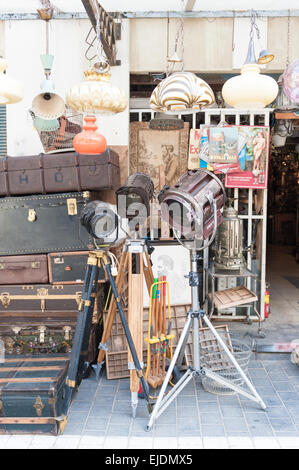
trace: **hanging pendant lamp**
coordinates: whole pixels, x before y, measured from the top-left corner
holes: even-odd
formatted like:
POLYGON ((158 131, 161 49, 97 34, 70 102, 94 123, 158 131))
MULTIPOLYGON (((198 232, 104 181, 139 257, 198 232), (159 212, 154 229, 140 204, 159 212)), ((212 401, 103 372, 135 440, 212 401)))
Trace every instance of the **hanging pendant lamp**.
POLYGON ((250 110, 251 109, 259 109, 263 108, 274 101, 278 93, 278 86, 275 80, 271 77, 260 73, 260 66, 256 60, 254 49, 253 39, 251 37, 249 44, 248 53, 244 64, 241 69, 241 74, 231 78, 224 83, 222 90, 222 95, 225 101, 234 108, 250 110))
POLYGON ((191 112, 202 109, 214 103, 215 101, 214 93, 208 84, 193 73, 189 72, 175 72, 160 82, 154 90, 150 99, 150 107, 155 111, 166 113, 191 112))
POLYGON ((102 61, 96 63, 89 69, 84 72, 86 80, 74 86, 67 92, 66 99, 66 104, 73 109, 84 113, 98 115, 111 115, 119 113, 125 110, 127 106, 127 98, 124 91, 113 85, 110 82, 111 73, 109 63, 102 61))
POLYGON ((7 62, 4 58, 0 58, 0 105, 4 105, 9 104, 16 103, 22 100, 23 96, 23 88, 20 82, 17 80, 8 76, 5 72, 7 67, 7 62))
POLYGON ((65 114, 65 104, 63 98, 56 92, 54 83, 50 78, 54 59, 53 55, 49 54, 49 20, 52 19, 53 13, 52 7, 47 9, 42 9, 38 10, 41 19, 45 21, 46 31, 46 49, 45 54, 40 55, 40 57, 45 77, 40 86, 40 90, 33 99, 31 109, 34 116, 34 126, 39 132, 44 131, 56 131, 59 127, 58 118, 65 114))

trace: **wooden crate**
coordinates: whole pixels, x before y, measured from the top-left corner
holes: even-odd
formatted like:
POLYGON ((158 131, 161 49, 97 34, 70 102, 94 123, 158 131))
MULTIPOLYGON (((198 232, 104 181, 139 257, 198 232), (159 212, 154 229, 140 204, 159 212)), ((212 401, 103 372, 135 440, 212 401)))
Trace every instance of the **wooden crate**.
POLYGON ((214 296, 215 306, 218 309, 223 309, 249 303, 258 300, 258 298, 255 293, 248 289, 244 286, 237 286, 237 287, 220 291, 216 291, 214 296))
MULTIPOLYGON (((111 336, 108 345, 108 350, 106 353, 106 373, 108 379, 117 379, 131 376, 128 369, 128 347, 126 338, 118 311, 116 313, 115 319, 111 331, 111 336)), ((190 305, 178 305, 170 307, 171 313, 171 332, 176 336, 173 340, 173 349, 175 348, 186 321, 188 310, 190 309, 190 305)), ((147 357, 147 344, 145 339, 148 335, 148 324, 149 308, 144 308, 143 315, 143 336, 144 340, 143 361, 146 365, 147 357)), ((104 311, 104 326, 107 319, 108 312, 104 311)), ((127 319, 127 309, 123 310, 127 319)), ((189 342, 192 340, 189 337, 189 342)))

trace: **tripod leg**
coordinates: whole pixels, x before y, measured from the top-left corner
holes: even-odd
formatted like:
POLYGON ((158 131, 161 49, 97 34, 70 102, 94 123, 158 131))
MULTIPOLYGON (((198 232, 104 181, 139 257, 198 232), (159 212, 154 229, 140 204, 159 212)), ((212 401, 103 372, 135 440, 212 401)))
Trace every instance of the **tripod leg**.
MULTIPOLYGON (((100 351, 99 352, 97 362, 98 362, 97 371, 98 376, 101 369, 104 361, 105 353, 105 345, 110 337, 113 324, 115 317, 117 306, 114 298, 112 296, 110 303, 108 312, 107 319, 103 333, 101 343, 99 347, 100 351)), ((116 284, 117 290, 121 290, 126 272, 128 260, 128 252, 122 252, 119 268, 119 273, 116 280, 116 284)))
MULTIPOLYGON (((160 409, 163 398, 175 365, 180 353, 180 351, 185 341, 186 335, 189 334, 192 320, 191 315, 188 315, 188 318, 186 322, 178 343, 174 354, 163 383, 157 400, 155 405, 149 422, 147 428, 148 432, 150 430, 155 420, 160 409)), ((166 409, 166 405, 164 408, 166 409)))
POLYGON ((65 389, 64 414, 67 415, 71 401, 73 392, 77 384, 78 378, 78 373, 83 372, 79 370, 82 366, 82 351, 82 347, 86 342, 86 338, 89 334, 93 311, 92 309, 93 303, 91 300, 91 295, 96 287, 94 282, 98 277, 98 272, 97 259, 90 256, 88 260, 88 263, 85 275, 85 279, 80 307, 79 306, 78 316, 71 354, 66 381, 65 389))
MULTIPOLYGON (((232 354, 225 343, 215 329, 210 321, 207 317, 205 314, 202 319, 209 328, 215 337, 226 353, 228 357, 239 373, 256 399, 264 410, 266 408, 266 406, 254 387, 232 354)), ((241 390, 240 393, 242 393, 241 390)))
POLYGON ((143 375, 143 371, 141 366, 137 355, 136 350, 127 322, 122 306, 120 302, 120 298, 116 286, 115 281, 111 273, 111 269, 109 264, 105 264, 105 268, 108 275, 111 286, 115 299, 124 330, 130 350, 135 367, 137 375, 140 381, 142 386, 143 392, 149 405, 149 390, 148 385, 143 375))

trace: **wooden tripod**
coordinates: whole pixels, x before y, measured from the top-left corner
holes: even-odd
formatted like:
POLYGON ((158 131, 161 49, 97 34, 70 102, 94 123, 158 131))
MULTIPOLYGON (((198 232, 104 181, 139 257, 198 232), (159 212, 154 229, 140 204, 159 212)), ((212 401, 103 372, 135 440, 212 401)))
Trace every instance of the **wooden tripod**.
MULTIPOLYGON (((127 271, 128 273, 128 324, 139 360, 142 364, 143 358, 143 276, 145 280, 149 294, 154 280, 151 264, 146 245, 144 240, 126 240, 121 257, 118 274, 116 280, 117 291, 121 293, 127 271)), ((98 374, 101 369, 107 349, 107 343, 110 338, 117 307, 114 297, 112 297, 109 305, 108 314, 99 348, 100 349, 97 360, 98 364, 98 374)), ((132 407, 134 417, 138 402, 139 380, 135 370, 130 351, 128 357, 128 365, 130 372, 130 390, 132 394, 132 407)))

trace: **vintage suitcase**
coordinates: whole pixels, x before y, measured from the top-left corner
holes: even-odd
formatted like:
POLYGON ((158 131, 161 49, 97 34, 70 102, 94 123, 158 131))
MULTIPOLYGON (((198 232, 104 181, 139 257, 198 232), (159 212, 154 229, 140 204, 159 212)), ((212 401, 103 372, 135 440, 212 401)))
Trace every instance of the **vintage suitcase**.
POLYGON ((30 356, 6 357, 4 362, 0 364, 0 434, 8 433, 13 434, 50 434, 57 435, 63 432, 66 424, 66 419, 62 413, 64 398, 64 389, 69 360, 68 355, 56 355, 52 356, 42 356, 34 357, 30 356))
POLYGON ((0 256, 26 254, 72 251, 83 251, 91 249, 94 247, 93 241, 85 229, 81 224, 79 219, 81 211, 85 205, 92 199, 97 197, 96 193, 84 192, 77 193, 63 193, 59 194, 0 198, 0 221, 1 233, 0 256))
MULTIPOLYGON (((81 284, 84 282, 84 278, 87 264, 88 252, 66 252, 62 253, 50 253, 48 256, 49 282, 53 284, 72 284, 76 283, 81 284)), ((101 267, 99 273, 99 282, 105 282, 106 278, 105 272, 101 267)))
POLYGON ((23 255, 19 256, 9 256, 0 258, 0 284, 5 284, 48 283, 48 261, 46 255, 23 255))
MULTIPOLYGON (((48 312, 46 317, 36 315, 36 312, 27 312, 23 317, 21 312, 15 312, 9 317, 5 319, 1 316, 0 327, 0 336, 6 356, 29 354, 33 355, 67 353, 71 351, 76 326, 78 311, 48 312)), ((102 326, 100 321, 98 321, 94 318, 90 334, 90 338, 88 352, 88 361, 92 362, 96 359, 98 352, 98 348, 102 326)))
POLYGON ((117 189, 120 185, 120 177, 119 158, 117 153, 108 148, 104 153, 96 155, 86 155, 78 154, 74 151, 51 154, 43 154, 31 156, 13 157, 4 157, 0 158, 0 196, 53 193, 90 190, 117 189))
POLYGON ((1 312, 6 310, 15 311, 40 311, 42 312, 60 310, 58 311, 77 310, 81 299, 82 285, 73 284, 63 285, 59 284, 55 285, 45 284, 36 284, 32 285, 27 284, 23 285, 0 285, 0 319, 1 317, 1 312))

